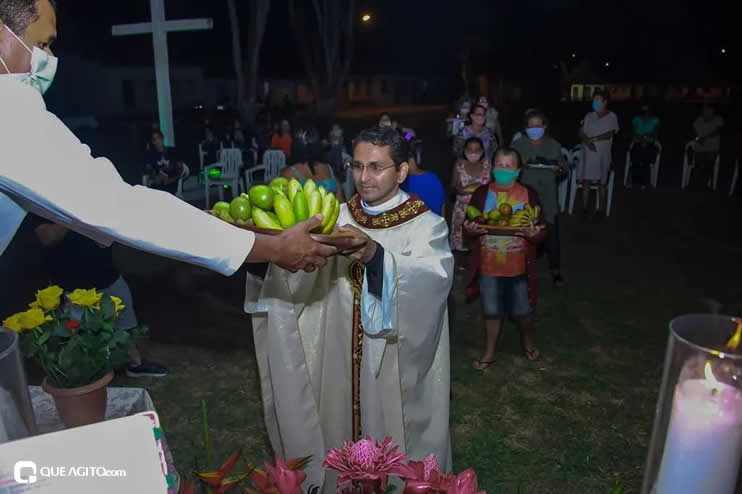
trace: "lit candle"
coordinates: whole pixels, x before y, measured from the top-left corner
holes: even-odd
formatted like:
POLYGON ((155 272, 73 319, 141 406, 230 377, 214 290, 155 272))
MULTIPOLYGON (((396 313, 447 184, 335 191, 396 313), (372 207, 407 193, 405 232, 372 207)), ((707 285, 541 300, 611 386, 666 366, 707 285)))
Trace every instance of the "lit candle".
POLYGON ((733 494, 735 488, 742 450, 742 393, 731 386, 717 381, 713 375, 708 361, 705 366, 706 379, 689 379, 678 384, 675 390, 671 416, 659 474, 654 493, 659 494, 698 494, 702 493, 733 494))

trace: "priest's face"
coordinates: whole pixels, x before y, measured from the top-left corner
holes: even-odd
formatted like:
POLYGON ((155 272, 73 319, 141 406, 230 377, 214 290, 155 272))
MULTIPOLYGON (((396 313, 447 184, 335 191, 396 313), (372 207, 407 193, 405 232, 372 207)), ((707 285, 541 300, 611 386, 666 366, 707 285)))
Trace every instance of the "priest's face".
MULTIPOLYGON (((56 39, 56 14, 49 0, 36 0, 35 7, 38 18, 21 31, 17 28, 13 31, 26 45, 30 49, 37 47, 52 55, 51 46, 56 39)), ((0 19, 0 56, 11 73, 21 73, 30 71, 31 54, 28 49, 14 37, 9 30, 13 26, 6 26, 4 21, 0 19)), ((0 63, 0 74, 6 73, 5 67, 0 63)), ((18 15, 19 19, 12 20, 18 23, 22 23, 23 19, 18 15)))
POLYGON ((367 142, 360 142, 354 147, 352 168, 355 185, 362 200, 372 207, 382 204, 392 198, 397 194, 400 185, 408 175, 408 164, 405 162, 396 167, 391 157, 389 146, 380 146, 367 142))

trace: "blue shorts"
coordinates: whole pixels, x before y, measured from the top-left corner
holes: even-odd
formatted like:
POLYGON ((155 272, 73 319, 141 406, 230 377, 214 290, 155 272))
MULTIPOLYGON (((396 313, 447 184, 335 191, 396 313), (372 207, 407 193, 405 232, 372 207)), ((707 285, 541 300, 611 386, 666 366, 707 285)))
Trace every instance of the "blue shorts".
POLYGON ((529 299, 527 275, 523 274, 515 277, 496 277, 484 275, 480 275, 480 294, 484 318, 489 320, 509 317, 519 319, 527 317, 531 311, 529 299))

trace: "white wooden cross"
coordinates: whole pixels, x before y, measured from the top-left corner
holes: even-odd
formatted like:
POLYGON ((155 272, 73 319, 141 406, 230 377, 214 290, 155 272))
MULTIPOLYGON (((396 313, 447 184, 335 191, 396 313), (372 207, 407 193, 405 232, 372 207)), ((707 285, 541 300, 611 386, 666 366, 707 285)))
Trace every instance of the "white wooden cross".
POLYGON ((176 20, 165 20, 165 13, 164 0, 150 0, 151 14, 151 22, 117 25, 112 26, 112 35, 119 36, 141 34, 152 34, 153 38, 155 73, 160 127, 165 137, 166 145, 175 146, 170 77, 169 58, 167 40, 167 33, 172 32, 213 29, 213 19, 208 18, 176 20))

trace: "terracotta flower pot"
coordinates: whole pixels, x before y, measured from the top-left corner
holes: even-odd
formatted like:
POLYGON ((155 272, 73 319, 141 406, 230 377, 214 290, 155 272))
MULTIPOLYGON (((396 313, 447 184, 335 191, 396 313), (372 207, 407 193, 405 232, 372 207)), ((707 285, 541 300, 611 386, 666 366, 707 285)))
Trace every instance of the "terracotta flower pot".
POLYGON ((49 383, 48 376, 43 379, 42 386, 43 390, 53 396, 57 410, 63 423, 68 428, 91 424, 102 421, 105 417, 107 401, 107 386, 113 378, 113 372, 109 372, 100 379, 87 385, 75 388, 57 388, 49 383))

